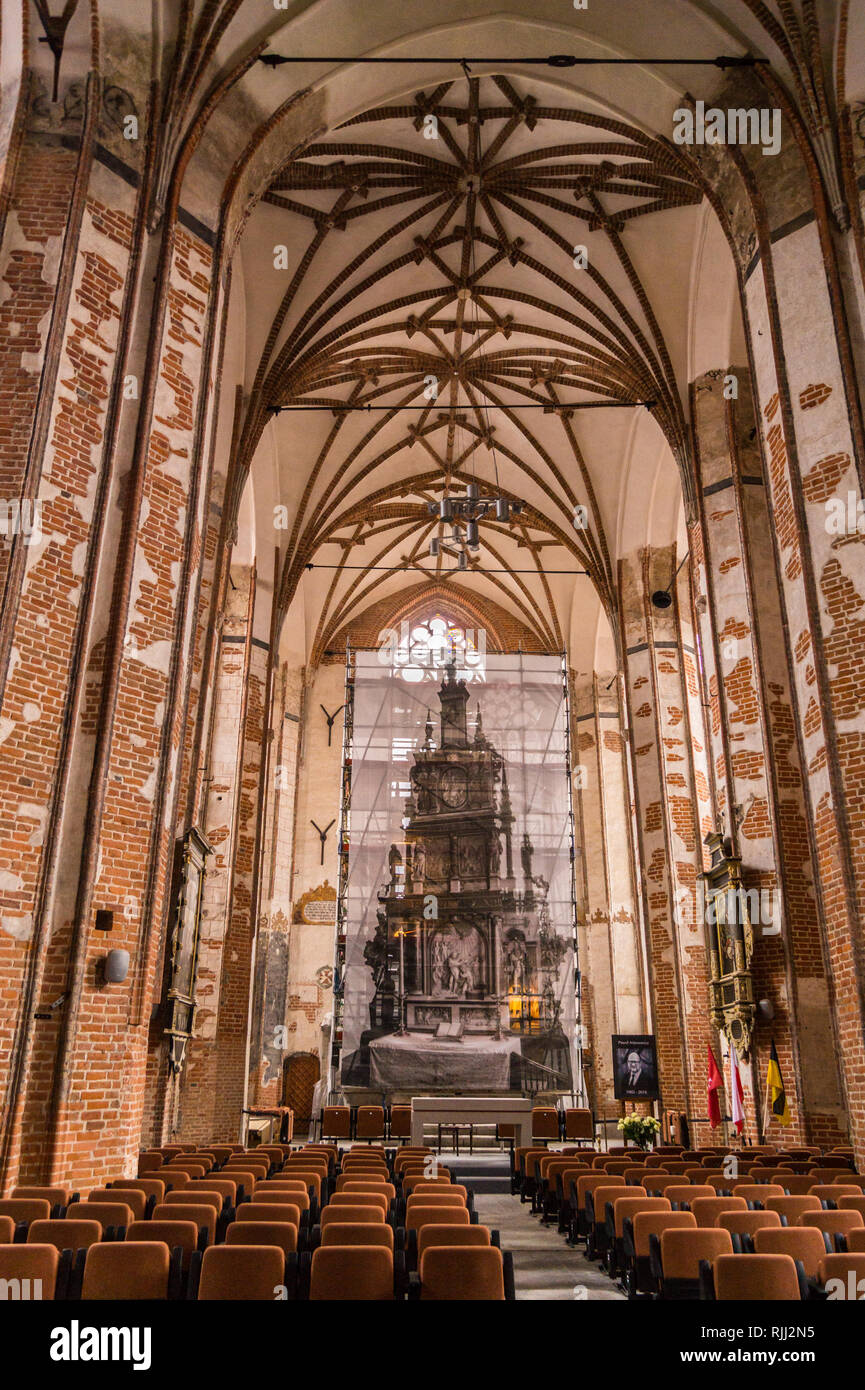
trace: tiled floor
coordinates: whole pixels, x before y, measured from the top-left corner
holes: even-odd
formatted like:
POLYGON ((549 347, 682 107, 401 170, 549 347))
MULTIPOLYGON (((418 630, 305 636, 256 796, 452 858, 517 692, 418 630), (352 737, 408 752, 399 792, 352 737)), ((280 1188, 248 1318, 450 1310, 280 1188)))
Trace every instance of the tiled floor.
POLYGON ((502 1248, 513 1251, 514 1259, 516 1296, 518 1300, 619 1300, 624 1298, 618 1287, 578 1250, 568 1246, 564 1237, 557 1233, 555 1224, 543 1226, 539 1217, 530 1215, 530 1205, 521 1203, 517 1196, 478 1193, 474 1200, 480 1223, 499 1230, 502 1248))

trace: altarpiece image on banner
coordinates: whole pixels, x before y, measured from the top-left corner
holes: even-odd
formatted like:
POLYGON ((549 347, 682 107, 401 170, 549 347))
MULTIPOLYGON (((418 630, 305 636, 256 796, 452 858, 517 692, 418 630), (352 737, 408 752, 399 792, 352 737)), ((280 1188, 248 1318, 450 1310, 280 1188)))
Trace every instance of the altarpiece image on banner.
POLYGON ((341 1086, 396 1096, 425 1090, 467 1093, 573 1091, 574 1082, 575 974, 566 711, 561 660, 545 657, 487 655, 482 669, 459 669, 455 660, 424 672, 422 683, 406 681, 397 670, 388 680, 376 653, 356 653, 341 1086))

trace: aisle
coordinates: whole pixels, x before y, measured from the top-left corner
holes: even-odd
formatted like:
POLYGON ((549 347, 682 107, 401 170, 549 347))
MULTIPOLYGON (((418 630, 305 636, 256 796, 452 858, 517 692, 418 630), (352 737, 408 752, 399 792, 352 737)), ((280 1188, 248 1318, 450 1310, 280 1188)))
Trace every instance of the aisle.
POLYGON ((558 1234, 554 1225, 541 1225, 539 1217, 530 1215, 530 1206, 509 1195, 477 1193, 475 1203, 480 1222, 500 1231, 502 1248, 514 1252, 516 1300, 572 1300, 576 1298, 575 1287, 585 1288, 587 1300, 623 1300, 624 1296, 598 1266, 587 1261, 581 1252, 568 1246, 563 1235, 558 1234))

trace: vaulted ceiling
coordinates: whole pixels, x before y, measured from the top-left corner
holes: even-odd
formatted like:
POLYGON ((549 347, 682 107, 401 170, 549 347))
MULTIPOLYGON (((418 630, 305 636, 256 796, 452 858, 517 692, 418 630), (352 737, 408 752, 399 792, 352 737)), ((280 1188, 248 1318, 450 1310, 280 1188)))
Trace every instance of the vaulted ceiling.
POLYGON ((319 655, 336 633, 384 595, 423 581, 439 587, 454 578, 503 605, 552 650, 569 644, 575 608, 615 610, 615 566, 624 469, 631 469, 628 487, 649 486, 662 458, 669 488, 688 445, 682 398, 691 260, 702 198, 676 148, 590 107, 563 104, 559 91, 498 76, 450 81, 357 117, 283 166, 264 197, 244 252, 248 268, 252 239, 262 274, 244 280, 251 322, 250 398, 240 447, 252 453, 267 430, 275 430, 283 501, 292 520, 284 537, 281 600, 287 607, 300 581, 316 594, 312 654, 319 655), (449 528, 430 515, 429 504, 447 493, 460 494, 468 481, 524 504, 509 524, 486 518, 466 575, 448 550, 449 528), (430 556, 430 538, 444 542, 438 557, 430 556))

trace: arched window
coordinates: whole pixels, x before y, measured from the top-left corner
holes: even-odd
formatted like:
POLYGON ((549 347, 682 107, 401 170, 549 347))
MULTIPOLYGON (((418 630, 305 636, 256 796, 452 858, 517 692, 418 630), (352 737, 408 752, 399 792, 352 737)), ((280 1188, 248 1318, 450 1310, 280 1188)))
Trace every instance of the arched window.
POLYGON ((417 683, 426 680, 439 680, 446 666, 455 659, 457 677, 468 682, 485 681, 486 653, 486 633, 484 629, 466 627, 439 609, 431 617, 402 622, 398 633, 392 629, 390 660, 393 671, 407 681, 417 683))

